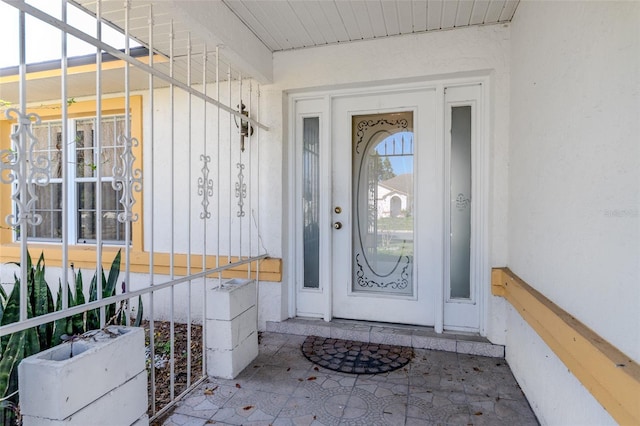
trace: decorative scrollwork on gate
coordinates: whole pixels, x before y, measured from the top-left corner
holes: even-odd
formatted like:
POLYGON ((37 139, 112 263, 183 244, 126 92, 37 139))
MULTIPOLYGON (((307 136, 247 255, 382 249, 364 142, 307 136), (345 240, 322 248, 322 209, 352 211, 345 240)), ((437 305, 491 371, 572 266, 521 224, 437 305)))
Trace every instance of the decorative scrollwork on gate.
POLYGON ((17 120, 17 127, 11 135, 12 148, 0 151, 0 179, 2 183, 14 185, 11 198, 17 207, 16 214, 10 214, 5 219, 6 223, 13 228, 23 223, 36 226, 42 222, 42 216, 33 212, 38 197, 35 190, 35 185, 42 186, 48 185, 50 180, 50 160, 44 155, 36 155, 35 152, 39 142, 32 132, 32 124, 40 124, 40 117, 34 113, 25 114, 14 108, 10 108, 5 113, 8 120, 17 120))
POLYGON ((119 213, 117 217, 119 222, 123 223, 128 222, 136 222, 138 219, 138 214, 133 214, 132 210, 136 202, 133 192, 142 192, 142 171, 139 169, 134 169, 134 165, 136 158, 133 154, 132 148, 137 147, 139 143, 136 138, 130 138, 120 134, 117 141, 125 148, 120 157, 122 161, 122 166, 115 165, 113 168, 113 179, 112 186, 115 191, 122 191, 120 202, 124 208, 123 212, 119 213))
POLYGON ((244 173, 245 165, 241 163, 237 163, 237 168, 239 169, 238 176, 238 182, 235 183, 235 197, 238 198, 238 208, 237 217, 245 217, 244 204, 244 200, 247 195, 247 186, 244 182, 244 173))
POLYGON ((213 197, 213 180, 209 178, 209 169, 208 164, 211 160, 211 157, 206 155, 200 155, 200 160, 204 162, 201 171, 203 176, 198 178, 198 195, 202 197, 201 203, 203 210, 200 214, 200 219, 208 219, 211 217, 211 213, 208 208, 210 203, 208 198, 213 197))

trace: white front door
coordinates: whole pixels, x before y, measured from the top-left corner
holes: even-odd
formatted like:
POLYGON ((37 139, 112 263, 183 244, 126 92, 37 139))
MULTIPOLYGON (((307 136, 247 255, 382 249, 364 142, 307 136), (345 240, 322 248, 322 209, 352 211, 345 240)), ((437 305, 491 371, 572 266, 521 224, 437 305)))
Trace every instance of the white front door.
POLYGON ((331 112, 331 180, 332 224, 331 253, 332 317, 424 325, 435 325, 437 304, 441 297, 444 259, 443 254, 443 145, 437 136, 437 102, 436 89, 426 89, 333 98, 331 112))

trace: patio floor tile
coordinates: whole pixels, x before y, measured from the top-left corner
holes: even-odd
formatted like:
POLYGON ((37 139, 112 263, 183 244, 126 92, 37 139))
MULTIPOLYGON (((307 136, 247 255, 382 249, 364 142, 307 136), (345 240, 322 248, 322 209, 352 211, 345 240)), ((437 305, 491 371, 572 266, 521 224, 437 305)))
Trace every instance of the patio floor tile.
POLYGON ((176 406, 172 414, 165 418, 161 424, 168 426, 179 425, 198 426, 207 424, 226 425, 260 425, 289 426, 358 425, 539 425, 536 418, 504 359, 421 349, 414 349, 415 355, 412 361, 403 368, 387 373, 372 375, 357 375, 335 372, 314 365, 303 356, 300 347, 305 337, 266 332, 262 336, 259 356, 234 380, 211 378, 196 388, 176 406))

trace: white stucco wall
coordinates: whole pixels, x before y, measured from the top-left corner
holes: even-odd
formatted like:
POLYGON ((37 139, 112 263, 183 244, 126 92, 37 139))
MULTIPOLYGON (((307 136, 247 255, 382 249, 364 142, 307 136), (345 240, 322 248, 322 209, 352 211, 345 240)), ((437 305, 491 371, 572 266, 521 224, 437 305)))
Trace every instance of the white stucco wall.
MULTIPOLYGON (((515 273, 633 359, 640 360, 640 160, 640 2, 520 2, 511 27, 511 114, 509 196, 509 249, 508 264, 515 273)), ((545 366, 559 362, 542 342, 523 342, 521 336, 530 336, 531 332, 523 322, 509 319, 508 323, 507 359, 543 424, 601 424, 614 422, 570 374, 554 374, 545 366), (563 401, 560 408, 553 400, 563 401)))
MULTIPOLYGON (((493 25, 422 34, 409 35, 276 53, 274 55, 274 84, 262 87, 264 119, 273 129, 269 135, 269 145, 277 146, 287 138, 283 108, 286 103, 286 93, 291 91, 300 92, 305 90, 360 87, 373 86, 391 82, 425 81, 483 72, 491 74, 491 108, 492 122, 490 142, 491 157, 490 196, 490 206, 491 264, 495 266, 505 265, 507 258, 507 171, 509 103, 508 87, 509 65, 509 25, 493 25)), ((490 297, 491 301, 488 307, 488 336, 494 342, 503 344, 503 299, 490 297)), ((287 233, 288 219, 283 224, 283 233, 287 233)), ((285 142, 283 156, 288 149, 285 142)))

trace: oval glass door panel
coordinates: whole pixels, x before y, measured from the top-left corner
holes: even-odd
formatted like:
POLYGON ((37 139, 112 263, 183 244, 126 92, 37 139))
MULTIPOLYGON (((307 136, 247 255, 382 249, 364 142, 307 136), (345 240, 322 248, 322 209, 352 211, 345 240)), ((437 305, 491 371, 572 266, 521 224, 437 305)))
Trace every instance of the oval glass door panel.
POLYGON ((353 148, 353 210, 354 214, 353 239, 353 269, 352 292, 393 294, 410 296, 414 295, 413 274, 413 260, 414 224, 413 220, 414 182, 413 176, 414 158, 413 112, 368 115, 352 116, 353 148))

